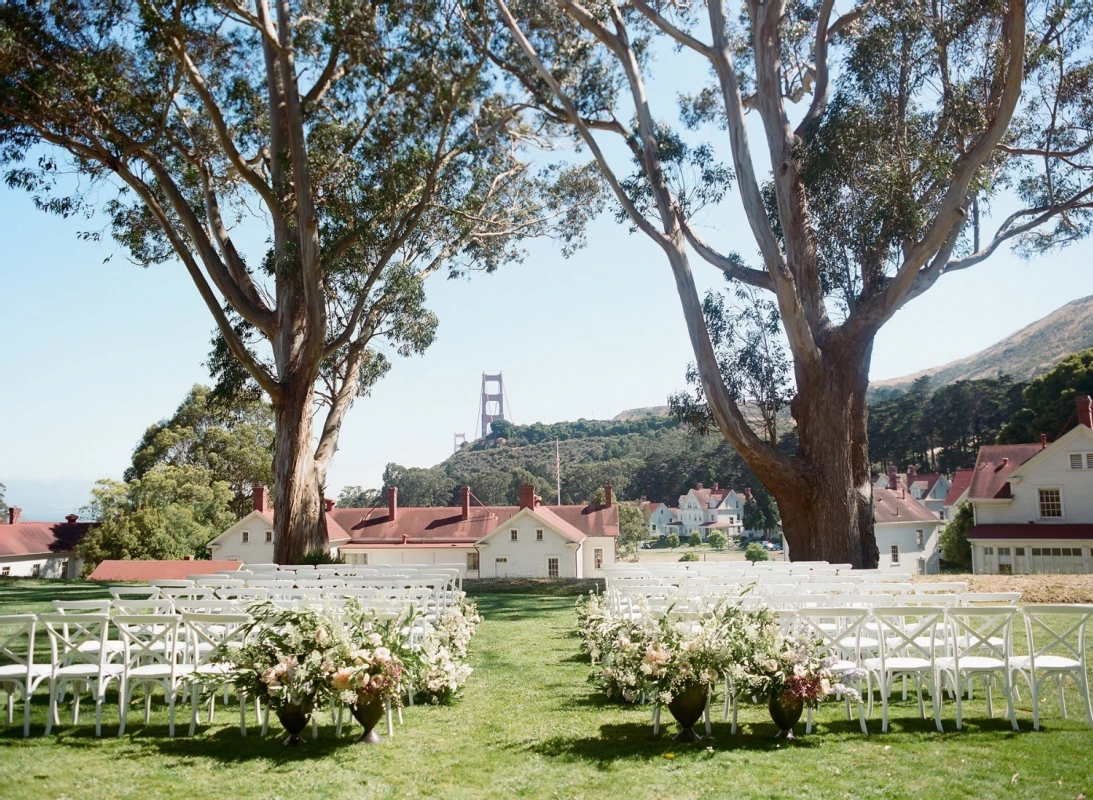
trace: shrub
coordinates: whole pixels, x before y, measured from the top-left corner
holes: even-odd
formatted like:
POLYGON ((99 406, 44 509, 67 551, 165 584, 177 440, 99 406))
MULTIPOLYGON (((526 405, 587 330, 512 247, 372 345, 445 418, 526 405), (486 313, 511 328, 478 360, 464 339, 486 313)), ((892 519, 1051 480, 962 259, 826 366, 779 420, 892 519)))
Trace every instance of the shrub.
POLYGON ((689 536, 688 543, 690 547, 694 547, 702 545, 702 539, 701 534, 696 531, 689 536))
POLYGON ((670 548, 675 548, 680 546, 680 539, 678 535, 674 533, 669 533, 665 539, 665 544, 670 548))
POLYGON ((965 502, 960 505, 955 514, 942 531, 939 537, 939 546, 941 558, 948 563, 955 564, 965 568, 971 568, 971 546, 966 534, 974 527, 974 514, 970 503, 965 502))
POLYGON ((769 554, 759 543, 753 542, 747 546, 744 556, 749 562, 769 561, 769 554))
POLYGON ((685 553, 680 557, 679 562, 696 562, 700 560, 698 554, 694 553, 685 553))
POLYGON ((309 551, 297 562, 302 565, 312 565, 314 566, 332 564, 345 564, 344 558, 340 556, 332 556, 327 550, 321 549, 314 549, 309 551))
POLYGON ((708 536, 707 540, 710 546, 718 550, 724 549, 727 545, 728 540, 726 534, 720 531, 713 531, 708 536))

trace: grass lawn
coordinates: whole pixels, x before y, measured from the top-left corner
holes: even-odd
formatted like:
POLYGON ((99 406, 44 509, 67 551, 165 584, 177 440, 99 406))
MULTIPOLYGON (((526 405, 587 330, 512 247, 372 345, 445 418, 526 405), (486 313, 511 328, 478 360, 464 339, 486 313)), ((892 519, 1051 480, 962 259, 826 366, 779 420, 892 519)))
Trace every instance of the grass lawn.
MULTIPOLYGON (((955 732, 953 704, 944 706, 945 735, 919 719, 915 703, 899 703, 893 714, 892 732, 862 736, 834 703, 818 712, 819 731, 779 747, 764 707, 744 709, 742 733, 731 737, 728 725, 715 721, 713 739, 697 745, 675 745, 668 736, 652 739, 649 710, 607 703, 585 680, 588 665, 578 652, 571 598, 493 593, 477 597, 484 619, 472 648, 474 672, 464 697, 451 706, 408 708, 393 740, 377 747, 352 744, 353 728, 337 743, 327 717, 317 740, 298 750, 283 748, 274 735, 240 737, 234 707, 218 714, 216 727, 199 729, 197 737, 166 738, 166 715, 157 703, 152 725, 144 727, 142 712, 132 710, 126 735, 116 739, 117 705, 106 707, 102 740, 93 737, 92 711, 85 702, 79 728, 62 725, 48 740, 40 735, 45 718, 45 692, 36 695, 31 739, 21 739, 21 726, 0 726, 0 798, 105 797, 472 797, 657 798, 721 797, 1070 798, 1093 794, 1093 734, 1080 718, 1059 719, 1055 704, 1047 700, 1041 733, 1032 732, 1027 691, 1019 712, 1023 733, 1013 734, 1005 720, 988 720, 980 701, 965 707, 965 731, 955 732)), ((18 582, 0 587, 0 612, 44 610, 53 597, 97 594, 101 591, 87 586, 18 582)))

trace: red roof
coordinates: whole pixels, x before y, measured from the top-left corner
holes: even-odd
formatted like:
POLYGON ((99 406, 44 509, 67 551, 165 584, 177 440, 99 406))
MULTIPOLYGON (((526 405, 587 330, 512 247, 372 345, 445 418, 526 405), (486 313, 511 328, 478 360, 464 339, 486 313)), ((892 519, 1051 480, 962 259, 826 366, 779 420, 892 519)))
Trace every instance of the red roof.
POLYGON ((920 502, 903 489, 892 490, 887 488, 878 488, 874 487, 873 493, 874 523, 883 523, 927 521, 936 521, 940 518, 920 502))
MULTIPOLYGON (((344 542, 349 540, 350 536, 338 522, 332 513, 326 513, 328 540, 332 543, 344 542)), ((263 511, 257 512, 268 521, 270 525, 273 525, 273 510, 263 511)))
POLYGON ((967 539, 1086 539, 1093 540, 1093 524, 985 524, 974 526, 967 539))
MULTIPOLYGON (((387 508, 335 508, 329 513, 351 537, 349 544, 401 545, 403 536, 407 536, 407 544, 438 546, 461 543, 472 544, 521 511, 518 506, 488 507, 476 506, 471 508, 468 519, 463 521, 460 507, 397 507, 395 521, 389 521, 387 508)), ((548 514, 558 519, 558 527, 569 526, 583 537, 618 536, 618 505, 607 506, 537 506, 535 511, 546 518, 548 514)))
POLYGON ((60 554, 71 553, 80 539, 85 535, 92 523, 82 522, 69 523, 27 522, 18 522, 13 525, 9 524, 0 524, 0 557, 47 554, 60 554))
POLYGON ((1009 475, 1019 466, 1044 449, 1040 443, 1033 444, 995 445, 982 446, 979 451, 973 476, 969 488, 968 499, 1011 498, 1012 494, 1007 480, 1009 475))
POLYGON ((950 488, 944 501, 945 506, 954 506, 971 484, 973 475, 976 472, 972 469, 958 469, 954 475, 951 482, 950 488))
POLYGON ((141 581, 175 579, 185 579, 193 575, 210 575, 227 570, 237 571, 245 565, 241 561, 165 560, 105 560, 97 566, 87 579, 99 581, 141 581))

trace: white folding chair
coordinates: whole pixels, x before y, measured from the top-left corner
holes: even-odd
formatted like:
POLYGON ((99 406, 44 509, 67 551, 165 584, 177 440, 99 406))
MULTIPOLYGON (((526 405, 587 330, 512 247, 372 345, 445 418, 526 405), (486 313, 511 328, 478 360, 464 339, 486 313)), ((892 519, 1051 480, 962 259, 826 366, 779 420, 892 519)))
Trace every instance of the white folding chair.
POLYGON ((1019 591, 1013 592, 965 592, 960 594, 960 605, 970 607, 979 604, 1002 605, 1009 605, 1016 606, 1019 602, 1023 593, 1019 591))
POLYGON ((168 707, 169 722, 168 726, 169 736, 174 737, 176 701, 182 687, 181 680, 190 670, 190 666, 184 663, 184 654, 178 646, 180 617, 172 614, 119 614, 112 619, 118 629, 125 647, 119 699, 120 722, 118 736, 124 735, 129 707, 134 689, 139 686, 145 691, 145 725, 150 722, 152 687, 162 687, 168 707))
POLYGON ((933 703, 935 722, 938 732, 943 732, 941 717, 941 697, 937 687, 936 651, 937 629, 944 617, 944 609, 937 607, 913 606, 876 607, 873 611, 873 621, 876 625, 879 650, 878 657, 865 659, 861 666, 868 671, 867 689, 872 706, 872 680, 876 677, 882 698, 882 732, 888 732, 888 713, 889 697, 896 678, 914 678, 920 714, 925 719, 922 691, 924 685, 930 692, 933 703))
POLYGON ((160 598, 159 588, 153 587, 129 586, 112 586, 108 588, 109 595, 116 600, 152 600, 160 598))
MULTIPOLYGON (((219 683, 209 694, 209 706, 208 723, 212 725, 217 689, 226 688, 226 664, 216 661, 216 654, 223 648, 240 647, 245 644, 246 627, 251 621, 251 616, 243 614, 183 612, 182 619, 187 633, 190 665, 192 673, 202 679, 191 686, 192 710, 189 735, 193 736, 197 725, 202 692, 206 684, 219 683)), ((246 737, 246 694, 238 693, 240 708, 240 734, 246 737)), ((256 711, 260 714, 256 697, 256 711)))
POLYGON ((37 621, 45 627, 50 642, 51 662, 49 690, 50 694, 45 734, 49 735, 55 722, 59 724, 57 708, 59 699, 63 698, 68 687, 72 686, 74 695, 73 724, 78 724, 80 693, 82 689, 90 689, 96 708, 95 736, 100 736, 102 707, 108 685, 121 677, 122 666, 111 662, 111 655, 107 646, 110 621, 106 614, 55 614, 40 614, 37 621))
MULTIPOLYGON (((838 607, 806 607, 798 610, 797 615, 800 624, 805 626, 811 638, 820 643, 820 649, 826 655, 838 659, 828 666, 835 673, 861 668, 863 639, 868 650, 873 641, 863 635, 864 627, 870 616, 869 609, 838 607)), ((861 696, 861 687, 860 682, 854 687, 858 692, 857 709, 862 734, 868 734, 865 712, 861 696)), ((853 720, 849 695, 845 699, 847 721, 853 720)), ((806 723, 806 733, 811 733, 812 715, 810 706, 806 723)))
POLYGON ((190 579, 155 579, 147 581, 149 586, 161 589, 189 588, 195 586, 195 581, 190 579))
POLYGON ((7 694, 8 724, 13 724, 16 691, 21 695, 24 707, 23 732, 24 738, 29 736, 30 724, 31 696, 40 683, 49 678, 51 671, 49 665, 38 665, 34 664, 37 619, 33 614, 0 615, 0 684, 7 694))
POLYGON ((962 730, 963 714, 962 707, 964 690, 977 675, 984 683, 988 716, 993 717, 991 686, 995 679, 1000 679, 1006 696, 1008 717, 1015 731, 1019 730, 1014 708, 1011 664, 1013 619, 1018 611, 1015 607, 978 607, 974 608, 949 608, 946 615, 948 634, 947 650, 952 654, 937 658, 937 670, 953 682, 956 706, 956 728, 962 730))
POLYGON ((1039 730, 1041 689, 1052 677, 1057 681, 1062 718, 1067 716, 1064 689, 1065 678, 1069 677, 1075 682, 1084 704, 1088 724, 1093 728, 1093 705, 1091 701, 1087 663, 1086 630, 1093 613, 1093 605, 1030 605, 1023 608, 1028 651, 1028 655, 1010 657, 1010 668, 1026 680, 1032 692, 1034 729, 1039 730))

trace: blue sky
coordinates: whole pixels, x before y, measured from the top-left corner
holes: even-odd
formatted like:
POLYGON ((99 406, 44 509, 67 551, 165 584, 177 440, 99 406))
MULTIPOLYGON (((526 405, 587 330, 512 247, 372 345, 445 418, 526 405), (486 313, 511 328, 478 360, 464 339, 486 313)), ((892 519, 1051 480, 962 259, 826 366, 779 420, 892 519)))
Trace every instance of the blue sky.
MULTIPOLYGON (((588 247, 566 260, 550 241, 531 242, 527 260, 469 280, 434 280, 428 288, 429 305, 441 319, 436 343, 422 358, 396 359, 392 373, 350 411, 329 476, 329 495, 350 484, 378 485, 385 463, 430 466, 451 453, 453 432, 474 435, 481 372, 504 372, 510 418, 519 423, 610 417, 627 408, 664 404, 668 395, 683 386, 685 366, 692 358, 670 270, 661 253, 641 235, 631 234, 606 214, 592 224, 588 247)), ((121 475, 144 428, 171 413, 194 382, 209 381, 204 366, 213 323, 183 269, 175 263, 144 270, 131 264, 113 242, 85 243, 76 234, 103 225, 102 221, 65 220, 38 213, 24 193, 0 188, 0 275, 4 307, 0 311, 0 421, 0 482, 7 485, 7 503, 21 505, 29 518, 59 518, 85 504, 94 479, 121 475)), ((1077 298, 1093 293, 1089 242, 1056 255, 1026 263, 1004 251, 978 267, 942 279, 935 288, 900 311, 879 335, 874 350, 872 378, 893 377, 969 355, 1077 298)), ((755 251, 735 195, 711 216, 705 234, 725 249, 755 251)), ((693 260, 700 289, 721 284, 720 273, 693 260)), ((665 77, 680 81, 703 72, 671 69, 665 77)), ((652 92, 655 101, 670 101, 674 86, 652 92)))

